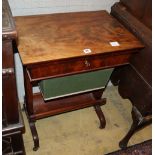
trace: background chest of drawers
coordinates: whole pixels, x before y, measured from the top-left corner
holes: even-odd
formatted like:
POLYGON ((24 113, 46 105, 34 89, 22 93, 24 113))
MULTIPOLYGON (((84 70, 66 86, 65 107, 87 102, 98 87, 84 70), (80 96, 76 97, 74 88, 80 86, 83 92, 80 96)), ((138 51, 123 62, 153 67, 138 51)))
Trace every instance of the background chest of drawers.
POLYGON ((2 20, 3 25, 2 42, 2 115, 3 113, 2 120, 2 148, 3 154, 25 154, 25 152, 22 135, 23 134, 25 129, 21 113, 17 95, 16 81, 15 72, 14 59, 14 55, 13 44, 15 43, 17 34, 15 28, 10 9, 7 1, 3 1, 3 10, 2 14, 3 22, 2 20))

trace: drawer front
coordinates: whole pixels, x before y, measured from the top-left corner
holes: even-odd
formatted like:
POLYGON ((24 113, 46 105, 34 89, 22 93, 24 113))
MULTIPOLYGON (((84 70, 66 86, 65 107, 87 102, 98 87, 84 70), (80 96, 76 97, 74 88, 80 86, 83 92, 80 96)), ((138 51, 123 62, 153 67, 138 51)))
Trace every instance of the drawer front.
POLYGON ((67 76, 50 79, 41 81, 39 84, 41 92, 42 92, 44 99, 44 100, 48 100, 62 97, 67 96, 78 94, 86 92, 94 91, 95 90, 104 89, 108 81, 113 70, 114 69, 106 69, 104 70, 99 70, 91 72, 84 73, 67 76))
POLYGON ((50 78, 68 75, 91 71, 101 69, 107 68, 111 68, 117 66, 125 64, 127 64, 129 61, 130 54, 114 55, 111 54, 110 57, 107 53, 107 55, 97 55, 84 57, 69 59, 59 61, 49 62, 48 63, 31 65, 27 67, 31 81, 36 81, 50 78))

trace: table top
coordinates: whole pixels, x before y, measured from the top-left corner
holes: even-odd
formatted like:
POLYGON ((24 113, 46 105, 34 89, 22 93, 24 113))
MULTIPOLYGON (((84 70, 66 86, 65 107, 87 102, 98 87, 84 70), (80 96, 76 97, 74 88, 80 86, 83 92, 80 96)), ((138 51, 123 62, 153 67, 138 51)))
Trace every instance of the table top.
POLYGON ((18 33, 18 48, 19 52, 23 65, 34 64, 34 63, 50 61, 89 55, 104 53, 122 51, 143 48, 143 46, 140 41, 115 19, 109 13, 105 11, 93 11, 89 12, 65 13, 43 15, 23 16, 15 17, 16 28, 18 33), (83 50, 88 49, 90 50, 86 50, 86 54, 83 50))

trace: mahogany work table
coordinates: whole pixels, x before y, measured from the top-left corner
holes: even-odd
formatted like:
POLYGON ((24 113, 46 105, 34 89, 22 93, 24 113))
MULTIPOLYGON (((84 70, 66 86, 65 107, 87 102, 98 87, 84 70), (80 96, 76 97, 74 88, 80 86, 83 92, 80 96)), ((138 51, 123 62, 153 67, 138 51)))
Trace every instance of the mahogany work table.
POLYGON ((39 140, 36 128, 34 122, 38 119, 57 114, 90 106, 94 106, 96 112, 99 118, 101 128, 105 128, 105 119, 100 107, 100 106, 104 104, 106 100, 101 98, 103 90, 99 90, 85 93, 48 101, 45 103, 40 93, 34 94, 32 90, 33 86, 37 85, 42 80, 89 72, 104 69, 111 68, 122 65, 128 64, 131 55, 139 51, 138 50, 144 47, 138 40, 115 19, 105 11, 95 11, 91 12, 66 13, 26 16, 15 17, 17 31, 18 33, 18 50, 23 65, 24 73, 25 95, 25 108, 28 118, 34 142, 34 151, 39 147, 39 140), (85 48, 87 52, 84 52, 85 48))

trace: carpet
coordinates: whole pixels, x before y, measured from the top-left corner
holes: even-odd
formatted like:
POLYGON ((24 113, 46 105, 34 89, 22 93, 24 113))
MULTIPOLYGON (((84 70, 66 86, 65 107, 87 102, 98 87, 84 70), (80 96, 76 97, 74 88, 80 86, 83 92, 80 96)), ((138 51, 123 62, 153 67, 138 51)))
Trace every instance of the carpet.
POLYGON ((136 144, 132 146, 128 147, 124 150, 119 150, 105 155, 151 155, 152 153, 152 140, 148 140, 141 143, 137 144, 136 144))

